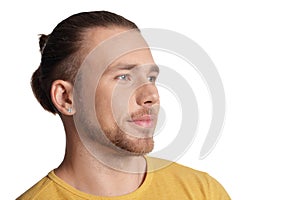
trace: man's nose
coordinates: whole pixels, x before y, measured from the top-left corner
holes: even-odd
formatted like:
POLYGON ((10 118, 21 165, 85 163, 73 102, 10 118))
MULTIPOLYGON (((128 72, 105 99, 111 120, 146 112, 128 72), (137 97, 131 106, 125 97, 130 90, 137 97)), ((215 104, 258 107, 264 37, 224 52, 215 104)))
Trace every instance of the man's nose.
POLYGON ((136 100, 138 105, 145 107, 150 107, 155 104, 158 104, 159 102, 159 96, 158 91, 155 85, 150 83, 149 84, 145 84, 137 89, 136 94, 136 100))

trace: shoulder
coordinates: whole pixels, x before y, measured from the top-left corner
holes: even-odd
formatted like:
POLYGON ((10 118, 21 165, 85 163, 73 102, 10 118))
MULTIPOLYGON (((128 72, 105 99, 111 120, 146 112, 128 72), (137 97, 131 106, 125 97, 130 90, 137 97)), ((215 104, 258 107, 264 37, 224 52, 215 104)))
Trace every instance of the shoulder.
POLYGON ((43 178, 29 189, 16 199, 19 200, 35 200, 40 199, 38 200, 47 199, 52 199, 56 197, 57 185, 53 180, 51 177, 51 174, 55 172, 51 171, 48 175, 43 178))
POLYGON ((43 194, 44 190, 48 190, 47 189, 51 183, 51 181, 47 176, 43 178, 29 189, 16 199, 19 200, 24 200, 35 199, 39 197, 42 192, 43 194))

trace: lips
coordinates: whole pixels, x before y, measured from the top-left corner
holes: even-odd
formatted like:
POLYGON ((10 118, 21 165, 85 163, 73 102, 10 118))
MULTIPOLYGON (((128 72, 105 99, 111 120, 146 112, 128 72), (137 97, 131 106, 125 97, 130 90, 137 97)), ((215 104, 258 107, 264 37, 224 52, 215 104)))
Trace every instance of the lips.
POLYGON ((145 128, 149 128, 153 127, 154 123, 154 116, 152 115, 142 115, 144 116, 134 118, 129 121, 135 124, 135 125, 140 126, 145 128))

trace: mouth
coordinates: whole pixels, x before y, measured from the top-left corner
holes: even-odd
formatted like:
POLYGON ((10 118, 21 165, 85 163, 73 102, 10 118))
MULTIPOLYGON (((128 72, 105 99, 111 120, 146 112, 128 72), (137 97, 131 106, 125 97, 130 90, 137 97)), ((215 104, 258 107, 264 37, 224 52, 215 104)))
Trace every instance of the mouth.
POLYGON ((134 118, 128 121, 138 126, 145 128, 152 128, 154 126, 154 122, 155 118, 153 115, 143 115, 143 116, 135 118, 134 118))

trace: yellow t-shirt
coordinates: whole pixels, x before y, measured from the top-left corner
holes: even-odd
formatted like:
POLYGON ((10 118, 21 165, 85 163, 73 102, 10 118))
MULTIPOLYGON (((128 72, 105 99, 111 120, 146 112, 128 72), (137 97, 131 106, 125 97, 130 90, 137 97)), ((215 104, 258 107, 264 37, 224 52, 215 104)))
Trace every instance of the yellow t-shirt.
POLYGON ((230 200, 230 198, 222 186, 213 178, 206 173, 202 172, 174 163, 168 163, 168 161, 154 158, 147 158, 148 169, 156 169, 162 167, 158 170, 149 170, 143 183, 138 189, 131 193, 125 195, 113 197, 103 197, 91 195, 80 191, 74 188, 55 175, 54 171, 52 171, 35 185, 18 198, 16 200, 97 200, 136 200, 140 199, 145 200, 167 200, 171 199, 186 200, 191 200, 195 199, 200 200, 230 200))

